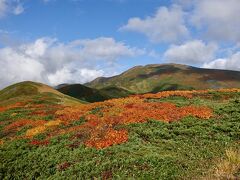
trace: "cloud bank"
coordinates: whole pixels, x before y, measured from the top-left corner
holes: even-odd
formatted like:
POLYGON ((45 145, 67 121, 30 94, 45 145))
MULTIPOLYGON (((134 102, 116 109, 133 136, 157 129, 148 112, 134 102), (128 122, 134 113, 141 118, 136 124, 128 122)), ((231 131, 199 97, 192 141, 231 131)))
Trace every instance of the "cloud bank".
POLYGON ((111 69, 112 64, 116 63, 120 59, 126 57, 133 57, 144 54, 144 50, 130 47, 121 42, 116 42, 113 38, 101 37, 96 39, 90 39, 78 40, 67 43, 61 43, 55 39, 47 38, 41 38, 29 43, 24 43, 17 47, 5 47, 0 49, 0 66, 4 68, 0 68, 0 80, 1 88, 16 82, 27 80, 40 81, 52 85, 56 85, 62 83, 84 83, 100 76, 113 74, 115 69, 111 69))
POLYGON ((220 59, 217 59, 208 63, 204 63, 203 67, 206 68, 224 69, 231 70, 235 70, 240 71, 240 52, 237 52, 233 54, 229 57, 220 59))
POLYGON ((199 29, 206 35, 208 39, 210 39, 218 41, 222 41, 239 42, 240 40, 240 27, 239 29, 240 23, 239 13, 240 11, 240 1, 238 0, 203 0, 197 1, 195 0, 193 6, 193 11, 190 19, 192 24, 199 29))
POLYGON ((172 45, 164 54, 164 59, 169 62, 174 62, 186 64, 195 65, 200 65, 203 63, 209 62, 210 61, 214 59, 215 57, 216 50, 218 49, 217 45, 214 43, 205 44, 203 41, 199 40, 193 40, 180 45, 172 45))
POLYGON ((120 28, 120 30, 125 31, 131 31, 141 33, 145 35, 149 38, 151 42, 174 42, 187 37, 189 33, 184 21, 184 13, 181 8, 181 7, 177 5, 173 5, 173 6, 169 8, 167 7, 161 7, 159 8, 154 16, 150 16, 143 19, 137 17, 129 19, 127 24, 120 28))

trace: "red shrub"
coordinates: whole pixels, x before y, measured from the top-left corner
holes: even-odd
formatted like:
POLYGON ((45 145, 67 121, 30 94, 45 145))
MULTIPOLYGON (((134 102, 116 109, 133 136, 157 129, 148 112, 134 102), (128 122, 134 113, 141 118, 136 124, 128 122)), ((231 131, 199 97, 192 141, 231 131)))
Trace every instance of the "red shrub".
POLYGON ((29 143, 32 145, 37 146, 45 146, 49 144, 50 142, 47 140, 41 140, 43 141, 37 140, 33 140, 29 143))

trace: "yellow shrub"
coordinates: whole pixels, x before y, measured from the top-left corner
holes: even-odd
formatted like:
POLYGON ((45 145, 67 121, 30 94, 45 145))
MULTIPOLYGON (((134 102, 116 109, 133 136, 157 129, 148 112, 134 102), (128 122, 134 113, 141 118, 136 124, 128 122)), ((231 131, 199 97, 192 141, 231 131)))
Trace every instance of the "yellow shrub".
POLYGON ((44 126, 40 126, 27 130, 26 135, 27 136, 31 136, 29 137, 34 136, 45 131, 46 127, 44 126))
POLYGON ((54 121, 50 121, 45 124, 46 127, 57 126, 63 122, 60 120, 52 120, 54 121))

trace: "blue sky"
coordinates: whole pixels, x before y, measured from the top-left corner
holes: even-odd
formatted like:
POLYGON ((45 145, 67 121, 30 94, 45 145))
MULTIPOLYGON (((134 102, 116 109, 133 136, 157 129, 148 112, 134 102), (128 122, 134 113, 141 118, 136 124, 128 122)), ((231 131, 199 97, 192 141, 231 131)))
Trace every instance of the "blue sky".
POLYGON ((0 88, 19 81, 28 80, 40 81, 52 85, 63 83, 84 83, 100 76, 109 76, 117 74, 133 66, 157 63, 167 63, 171 62, 209 68, 240 70, 240 28, 240 20, 236 18, 240 16, 240 0, 204 0, 200 1, 194 0, 0 0, 0 65, 5 68, 0 71, 0 88))
POLYGON ((14 37, 30 40, 34 40, 40 37, 50 36, 59 39, 60 41, 67 42, 77 39, 84 39, 88 38, 92 39, 104 36, 105 37, 113 37, 117 40, 126 41, 131 45, 137 44, 142 47, 147 41, 144 37, 130 33, 119 32, 119 28, 125 24, 130 17, 144 17, 153 14, 159 6, 166 5, 168 1, 160 0, 162 1, 154 0, 132 0, 128 1, 120 0, 50 0, 46 2, 42 0, 28 0, 23 2, 25 9, 21 15, 17 16, 10 15, 1 19, 0 28, 14 33, 14 37))

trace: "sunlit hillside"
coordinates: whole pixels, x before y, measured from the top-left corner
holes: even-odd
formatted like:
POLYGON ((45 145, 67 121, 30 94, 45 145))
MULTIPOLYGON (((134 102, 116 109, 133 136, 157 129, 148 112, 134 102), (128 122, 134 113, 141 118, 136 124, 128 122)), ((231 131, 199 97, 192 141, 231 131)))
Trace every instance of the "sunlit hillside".
POLYGON ((134 93, 155 93, 160 91, 169 90, 189 90, 196 89, 194 90, 205 89, 210 89, 233 88, 240 88, 240 72, 238 71, 223 70, 211 69, 206 69, 189 66, 185 65, 177 64, 152 64, 154 65, 138 66, 134 67, 126 71, 119 75, 111 77, 106 78, 102 77, 95 80, 86 84, 87 86, 101 90, 101 89, 113 86, 125 89, 127 91, 134 93))

